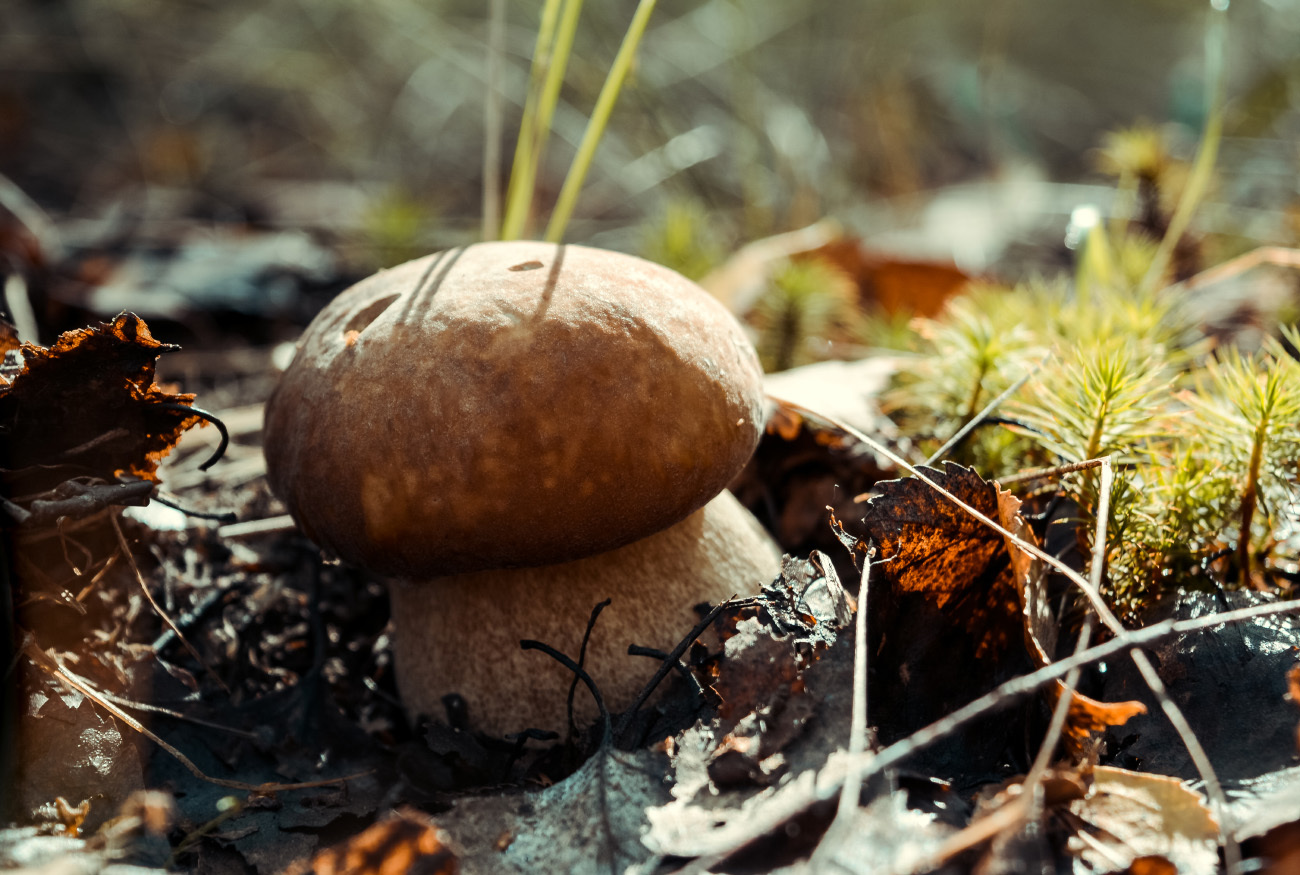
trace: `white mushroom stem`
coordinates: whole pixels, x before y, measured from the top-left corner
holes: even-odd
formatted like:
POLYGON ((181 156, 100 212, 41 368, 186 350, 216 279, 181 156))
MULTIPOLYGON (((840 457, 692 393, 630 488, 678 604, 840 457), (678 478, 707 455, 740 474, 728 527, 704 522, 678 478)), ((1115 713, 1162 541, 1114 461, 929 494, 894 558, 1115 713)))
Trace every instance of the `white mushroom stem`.
MULTIPOLYGON (((780 571, 780 552, 755 519, 726 491, 675 526, 624 547, 577 561, 540 567, 482 571, 417 582, 394 582, 390 585, 398 686, 409 713, 446 720, 442 697, 452 692, 464 696, 473 728, 498 736, 532 727, 564 733, 567 724, 566 701, 573 674, 543 652, 520 650, 520 639, 541 640, 576 660, 590 612, 599 601, 612 599, 594 627, 584 663, 612 713, 628 708, 659 665, 652 659, 627 655, 630 643, 670 651, 700 619, 693 606, 756 593, 780 571)), ((597 714, 593 700, 580 683, 574 706, 579 726, 587 725, 597 714)))

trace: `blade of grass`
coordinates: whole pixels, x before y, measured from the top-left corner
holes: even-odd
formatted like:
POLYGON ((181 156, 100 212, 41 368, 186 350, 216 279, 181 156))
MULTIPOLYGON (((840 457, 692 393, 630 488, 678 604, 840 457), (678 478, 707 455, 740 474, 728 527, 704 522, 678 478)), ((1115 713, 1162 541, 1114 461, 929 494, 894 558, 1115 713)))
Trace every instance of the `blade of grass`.
POLYGON ((1225 46, 1227 38, 1227 20, 1228 0, 1210 0, 1211 9, 1206 34, 1207 118, 1192 170, 1166 232, 1140 287, 1143 292, 1150 291, 1157 286, 1210 181, 1222 136, 1226 82, 1225 46))
POLYGON ((485 241, 496 239, 501 223, 500 166, 503 124, 502 120, 501 77, 504 55, 506 12, 505 0, 490 0, 487 55, 486 96, 484 107, 484 126, 482 236, 485 241))
POLYGON ((525 200, 521 189, 527 166, 534 156, 532 138, 543 84, 548 74, 562 0, 546 0, 543 6, 530 70, 529 87, 518 135, 507 192, 506 210, 501 229, 501 240, 517 239, 521 234, 531 200, 531 191, 525 200))
POLYGON ((545 240, 557 243, 562 241, 569 220, 593 158, 656 4, 656 0, 639 0, 637 8, 601 90, 591 117, 562 187, 546 231, 545 240))
MULTIPOLYGON (((548 69, 540 91, 529 137, 529 158, 522 168, 515 194, 516 201, 511 230, 516 238, 525 233, 536 185, 536 178, 550 133, 552 120, 566 72, 582 7, 582 0, 564 0, 563 10, 550 54, 548 69)), ((513 173, 511 185, 517 184, 513 173)), ((525 134, 521 125, 521 138, 525 134)))

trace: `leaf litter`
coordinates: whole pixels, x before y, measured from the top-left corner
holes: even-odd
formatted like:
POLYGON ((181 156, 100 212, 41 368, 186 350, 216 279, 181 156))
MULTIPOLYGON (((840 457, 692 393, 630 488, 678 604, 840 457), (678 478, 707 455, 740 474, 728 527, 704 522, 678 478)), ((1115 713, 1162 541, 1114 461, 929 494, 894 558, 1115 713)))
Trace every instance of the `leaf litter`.
MULTIPOLYGON (((836 843, 833 858, 851 871, 920 871, 945 862, 1008 864, 1023 849, 1028 824, 1044 823, 1040 852, 1109 872, 1140 861, 1171 860, 1193 872, 1213 857, 1217 827, 1195 793, 1165 779, 1084 763, 1075 778, 1046 777, 1046 785, 1086 788, 1035 808, 975 802, 980 789, 1018 786, 1052 701, 1026 696, 1066 674, 1055 639, 1064 622, 1050 610, 1040 561, 1017 545, 1035 534, 1011 496, 962 467, 947 463, 927 476, 1015 534, 1011 539, 978 523, 920 479, 882 481, 878 455, 819 425, 803 455, 829 454, 873 496, 846 505, 845 524, 820 536, 831 550, 842 539, 851 550, 786 559, 782 575, 758 600, 729 606, 700 640, 688 646, 669 693, 621 750, 580 739, 577 752, 463 735, 452 726, 407 727, 394 700, 382 588, 321 560, 297 535, 272 533, 232 542, 202 519, 168 533, 127 522, 122 530, 139 566, 133 574, 112 531, 61 531, 43 540, 60 546, 34 585, 20 575, 24 624, 49 656, 76 666, 103 694, 173 712, 135 715, 207 774, 260 788, 236 792, 203 780, 126 729, 87 697, 26 662, 19 669, 31 709, 86 712, 69 737, 52 745, 54 769, 36 782, 45 829, 91 836, 76 846, 89 858, 222 871, 247 867, 266 872, 363 860, 358 871, 393 871, 425 856, 436 871, 670 871, 692 860, 700 870, 753 871, 809 866, 836 817, 836 797, 851 775, 865 779, 848 809, 849 841, 836 843), (855 656, 846 628, 857 606, 841 582, 843 570, 875 549, 874 584, 868 600, 870 745, 853 755, 855 656), (165 842, 142 828, 105 838, 144 786, 161 787, 177 808, 165 842), (76 763, 110 763, 128 775, 120 782, 95 773, 81 791, 70 780, 76 763), (1133 804, 1160 813, 1141 836, 1123 832, 1133 804), (363 828, 404 803, 425 810, 378 822, 379 837, 363 828), (1168 820, 1200 810, 1196 829, 1168 820), (986 823, 977 810, 1014 813, 986 823), (155 611, 139 593, 142 581, 160 608, 155 611), (988 835, 972 843, 970 829, 980 823, 988 835), (201 657, 177 647, 186 635, 201 657)), ((280 511, 259 480, 223 488, 218 480, 190 488, 185 497, 205 509, 218 503, 256 520, 280 511)), ((1076 741, 1125 733, 1133 705, 1095 703, 1070 717, 1076 741)), ((1084 652, 1073 664, 1104 659, 1113 678, 1125 641, 1084 652)), ((1191 634, 1201 617, 1153 626, 1150 641, 1191 634)), ((7 834, 0 846, 9 850, 33 847, 7 834)), ((1278 708, 1292 737, 1296 715, 1278 708)))

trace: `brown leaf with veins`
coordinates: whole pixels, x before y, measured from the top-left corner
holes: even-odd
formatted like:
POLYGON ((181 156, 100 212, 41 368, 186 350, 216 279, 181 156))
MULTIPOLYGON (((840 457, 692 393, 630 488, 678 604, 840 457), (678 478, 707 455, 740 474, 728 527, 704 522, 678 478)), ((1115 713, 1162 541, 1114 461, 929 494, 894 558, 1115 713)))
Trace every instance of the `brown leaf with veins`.
POLYGON ((154 383, 154 369, 159 354, 179 348, 153 339, 143 319, 126 312, 96 327, 65 332, 49 349, 25 342, 18 350, 23 365, 16 375, 0 378, 0 474, 9 496, 43 492, 75 477, 89 477, 111 482, 121 473, 156 481, 155 467, 187 428, 201 421, 199 417, 163 405, 191 403, 194 395, 169 393, 154 383))
MULTIPOLYGON (((875 496, 866 505, 863 520, 884 564, 878 572, 902 592, 923 593, 935 608, 944 610, 949 622, 962 625, 978 641, 977 657, 1001 653, 1020 631, 1018 596, 1003 537, 918 478, 878 482, 875 496)), ((941 469, 921 468, 922 473, 969 505, 992 518, 998 515, 996 488, 971 469, 949 462, 941 469)))
MULTIPOLYGON (((889 583, 895 601, 907 605, 884 628, 913 637, 901 651, 901 670, 930 676, 928 684, 953 707, 975 697, 975 693, 992 687, 1009 662, 1010 646, 1019 638, 1035 669, 1049 664, 1056 649, 1058 623, 1045 601, 1045 566, 919 478, 879 482, 876 496, 867 504, 863 521, 883 561, 877 573, 889 583), (923 645, 936 652, 921 653, 923 645)), ((949 462, 940 469, 920 469, 929 479, 1026 542, 1036 543, 1035 535, 1020 513, 1020 501, 968 468, 949 462)), ((1076 693, 1071 703, 1065 736, 1073 754, 1091 734, 1123 722, 1146 710, 1140 702, 1103 703, 1076 693)), ((1049 699, 1053 703, 1064 687, 1059 681, 1049 699)))

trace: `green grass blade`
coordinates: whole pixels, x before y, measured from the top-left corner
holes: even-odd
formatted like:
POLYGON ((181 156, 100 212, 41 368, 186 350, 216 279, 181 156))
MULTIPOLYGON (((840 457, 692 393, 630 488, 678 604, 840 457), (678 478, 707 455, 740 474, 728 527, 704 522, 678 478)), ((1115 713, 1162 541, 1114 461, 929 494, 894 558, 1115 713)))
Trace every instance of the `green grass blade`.
POLYGON ((1176 246, 1189 225, 1192 217, 1210 181, 1222 136, 1226 82, 1225 46, 1227 39, 1227 18, 1228 0, 1212 0, 1206 36, 1206 74, 1209 87, 1206 123, 1196 157, 1188 181, 1157 252, 1141 284, 1141 291, 1150 291, 1157 286, 1173 255, 1176 246))
POLYGON ((544 81, 548 78, 556 29, 563 0, 546 0, 543 7, 530 72, 529 87, 519 131, 508 188, 506 210, 501 229, 501 240, 517 239, 522 233, 531 201, 531 185, 525 193, 522 183, 524 178, 535 172, 529 170, 529 165, 537 159, 532 138, 536 128, 536 118, 544 81))
POLYGON ((501 221, 500 166, 503 119, 501 92, 501 75, 504 59, 506 12, 505 0, 490 0, 486 95, 484 110, 484 134, 482 208, 482 238, 486 241, 498 237, 501 221))
POLYGON ((604 83, 572 164, 565 179, 546 231, 545 239, 552 242, 561 242, 581 189, 593 158, 655 6, 657 0, 640 0, 622 43, 604 83))

